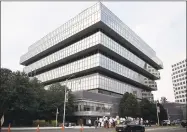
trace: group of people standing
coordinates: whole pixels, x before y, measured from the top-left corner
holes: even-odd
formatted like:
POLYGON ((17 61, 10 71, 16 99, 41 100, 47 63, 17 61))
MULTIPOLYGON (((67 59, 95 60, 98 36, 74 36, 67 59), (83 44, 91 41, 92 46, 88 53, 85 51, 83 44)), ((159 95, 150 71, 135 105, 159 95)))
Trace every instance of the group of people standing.
MULTIPOLYGON (((112 118, 108 119, 109 118, 102 118, 98 119, 98 117, 94 122, 94 124, 95 128, 102 127, 108 128, 115 127, 118 122, 116 119, 112 118)), ((90 118, 88 121, 88 124, 91 124, 88 126, 92 126, 90 125, 92 124, 90 118)))
POLYGON ((115 126, 121 123, 119 122, 124 122, 125 120, 129 120, 134 122, 135 124, 148 125, 150 126, 150 121, 149 123, 146 119, 146 123, 145 121, 144 123, 142 118, 139 119, 139 118, 136 119, 128 117, 127 119, 123 118, 119 118, 119 117, 114 118, 110 117, 111 118, 106 117, 100 118, 98 120, 98 118, 95 120, 88 119, 88 124, 89 126, 93 126, 94 124, 95 128, 102 127, 108 128, 117 127, 115 126))

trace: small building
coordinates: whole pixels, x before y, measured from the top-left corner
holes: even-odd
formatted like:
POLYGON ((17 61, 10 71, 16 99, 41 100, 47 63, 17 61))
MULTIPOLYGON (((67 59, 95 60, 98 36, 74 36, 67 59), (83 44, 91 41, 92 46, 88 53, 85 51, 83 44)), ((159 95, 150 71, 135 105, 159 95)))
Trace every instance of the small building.
POLYGON ((172 121, 173 120, 177 120, 178 119, 183 120, 184 118, 184 112, 185 114, 184 109, 185 105, 183 104, 172 102, 165 102, 167 103, 162 103, 163 106, 166 110, 168 114, 168 119, 172 121))

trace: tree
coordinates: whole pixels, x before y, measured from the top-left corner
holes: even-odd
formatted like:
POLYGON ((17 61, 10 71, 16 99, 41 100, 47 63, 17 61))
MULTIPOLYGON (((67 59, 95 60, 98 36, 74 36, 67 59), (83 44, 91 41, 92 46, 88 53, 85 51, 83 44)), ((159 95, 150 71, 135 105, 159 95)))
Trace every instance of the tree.
POLYGON ((163 103, 167 103, 167 98, 165 97, 161 97, 161 98, 160 102, 163 103))
MULTIPOLYGON (((65 92, 65 86, 63 86, 59 83, 54 83, 56 84, 52 84, 46 92, 46 103, 45 101, 46 106, 44 107, 48 108, 44 110, 45 116, 45 118, 49 120, 50 119, 54 119, 56 115, 56 110, 58 107, 59 113, 59 117, 62 117, 59 119, 62 119, 63 115, 64 102, 65 92)), ((67 89, 69 92, 68 97, 68 101, 66 105, 66 115, 72 115, 72 114, 74 111, 74 98, 70 90, 68 89, 67 89)))
POLYGON ((11 98, 12 102, 8 109, 7 113, 6 114, 7 119, 16 121, 15 124, 30 125, 32 124, 32 120, 36 118, 37 110, 40 105, 39 100, 39 95, 41 95, 40 91, 38 91, 44 88, 42 87, 40 87, 40 83, 38 82, 36 78, 35 78, 31 80, 24 72, 16 71, 17 72, 13 72, 13 77, 12 81, 14 93, 11 98))
MULTIPOLYGON (((14 72, 10 70, 5 68, 1 68, 0 70, 1 72, 1 76, 0 81, 1 85, 0 90, 0 119, 4 113, 5 117, 5 121, 9 120, 13 121, 14 120, 17 126, 18 124, 27 125, 32 125, 32 120, 39 119, 45 119, 49 120, 54 119, 54 117, 56 113, 56 108, 59 108, 59 112, 60 112, 59 116, 63 117, 64 95, 65 86, 61 86, 59 82, 50 86, 49 90, 45 90, 44 87, 40 81, 36 78, 30 78, 23 72, 18 71, 14 72)), ((68 90, 69 92, 68 101, 66 107, 66 115, 68 116, 72 115, 72 114, 74 110, 74 98, 70 90, 68 90)), ((1 126, 0 129, 1 131, 1 126)))
POLYGON ((131 93, 126 92, 123 96, 120 102, 119 107, 119 116, 122 117, 126 117, 124 118, 131 117, 135 118, 140 116, 140 112, 139 109, 140 111, 139 107, 138 102, 135 96, 131 93))
POLYGON ((163 105, 159 103, 156 105, 160 108, 159 117, 160 122, 164 120, 167 120, 168 118, 168 117, 166 109, 164 109, 163 105))
POLYGON ((142 99, 140 103, 141 115, 141 116, 143 119, 144 120, 149 120, 156 121, 157 117, 156 112, 156 105, 148 100, 146 99, 142 99))
MULTIPOLYGON (((11 104, 12 103, 12 99, 11 101, 13 94, 14 96, 14 91, 12 82, 13 76, 12 71, 8 69, 4 68, 0 68, 0 85, 1 83, 0 90, 0 103, 1 101, 0 106, 0 119, 7 110, 11 104)), ((1 119, 0 121, 0 132, 1 130, 1 119)))

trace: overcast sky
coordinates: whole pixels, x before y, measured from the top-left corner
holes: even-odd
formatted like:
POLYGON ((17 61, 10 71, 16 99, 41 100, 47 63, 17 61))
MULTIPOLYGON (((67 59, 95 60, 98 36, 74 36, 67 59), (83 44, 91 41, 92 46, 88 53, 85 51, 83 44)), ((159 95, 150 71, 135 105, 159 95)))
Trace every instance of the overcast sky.
MULTIPOLYGON (((161 73, 161 80, 157 81, 158 85, 158 91, 154 93, 156 99, 164 96, 170 101, 174 101, 174 95, 172 86, 171 73, 171 65, 181 60, 185 59, 186 53, 186 6, 185 2, 124 2, 103 2, 104 6, 105 5, 144 40, 156 51, 158 57, 162 60, 164 65, 164 69, 160 71, 161 73)), ((55 29, 67 21, 72 18, 85 9, 91 6, 97 2, 2 2, 1 7, 1 66, 4 67, 9 68, 14 71, 17 70, 22 70, 23 66, 19 65, 20 56, 27 52, 28 47, 48 33, 55 29)))

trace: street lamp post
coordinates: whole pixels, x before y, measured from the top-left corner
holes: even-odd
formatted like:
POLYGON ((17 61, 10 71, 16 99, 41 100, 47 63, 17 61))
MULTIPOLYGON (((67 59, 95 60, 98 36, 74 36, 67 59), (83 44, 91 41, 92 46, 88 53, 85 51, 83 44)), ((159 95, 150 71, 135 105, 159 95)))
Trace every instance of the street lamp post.
POLYGON ((157 101, 156 104, 157 115, 158 127, 160 125, 159 121, 159 117, 158 112, 159 114, 160 108, 158 111, 157 101))
POLYGON ((67 92, 68 94, 67 89, 67 83, 70 78, 74 76, 75 75, 71 75, 67 80, 66 78, 65 85, 65 93, 64 97, 65 95, 64 100, 64 106, 63 119, 63 127, 65 123, 65 118, 66 106, 66 102, 67 98, 66 100, 67 96, 67 92))
POLYGON ((58 117, 59 111, 58 113, 58 109, 57 107, 56 114, 56 128, 58 125, 58 117))

